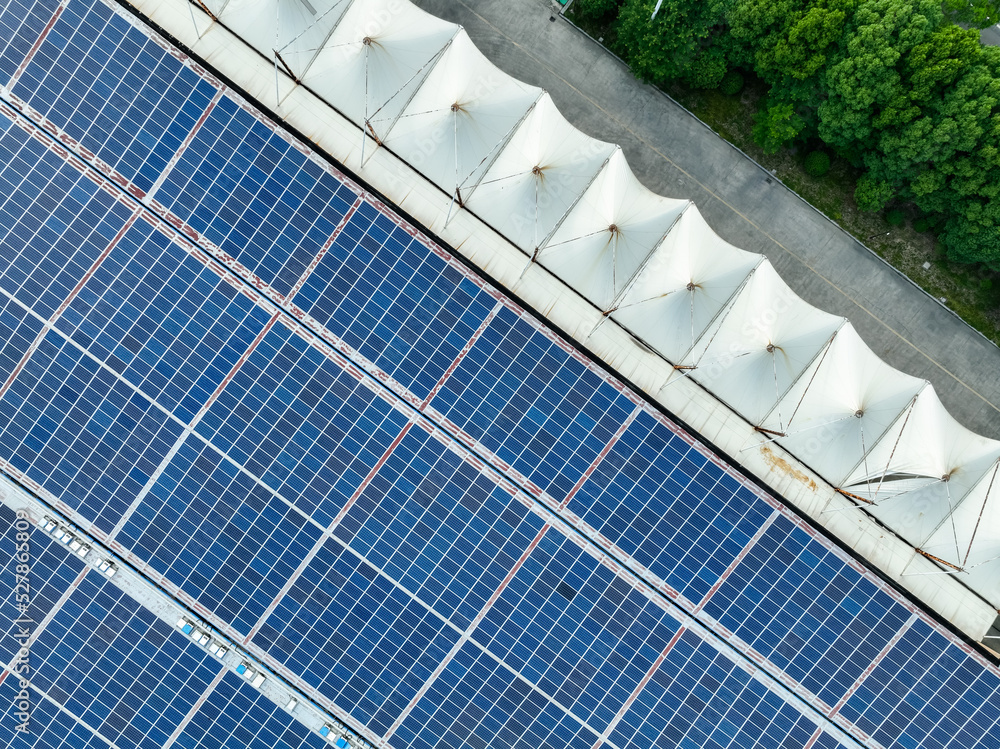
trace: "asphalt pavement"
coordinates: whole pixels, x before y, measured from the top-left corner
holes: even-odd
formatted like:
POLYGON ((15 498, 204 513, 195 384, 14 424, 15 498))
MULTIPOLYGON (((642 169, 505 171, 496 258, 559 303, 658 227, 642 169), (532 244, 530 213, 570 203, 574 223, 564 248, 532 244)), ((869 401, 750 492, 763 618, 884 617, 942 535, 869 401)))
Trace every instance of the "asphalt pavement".
POLYGON ((714 230, 734 245, 766 255, 795 292, 817 307, 848 317, 871 348, 895 368, 930 381, 951 413, 964 425, 984 435, 1000 439, 1000 349, 888 265, 668 97, 635 79, 620 61, 570 24, 548 0, 413 0, 418 6, 437 16, 462 24, 480 49, 501 69, 528 83, 546 88, 568 120, 589 135, 622 145, 633 171, 650 189, 669 197, 693 199, 714 230))

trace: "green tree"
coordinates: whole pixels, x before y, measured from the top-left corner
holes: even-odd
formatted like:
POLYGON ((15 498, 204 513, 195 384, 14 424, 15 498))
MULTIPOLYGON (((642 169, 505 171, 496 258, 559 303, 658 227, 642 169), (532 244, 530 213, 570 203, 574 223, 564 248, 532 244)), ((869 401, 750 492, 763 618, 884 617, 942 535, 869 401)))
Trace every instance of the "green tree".
POLYGON ((957 23, 963 23, 981 29, 994 25, 1000 20, 1000 0, 944 0, 943 5, 945 11, 951 19, 957 23))
POLYGON ((803 119, 795 113, 792 103, 788 102, 782 102, 772 103, 766 102, 756 116, 753 131, 754 140, 769 154, 776 153, 780 148, 799 135, 804 125, 803 119))
POLYGON ((576 0, 574 7, 583 18, 600 19, 608 15, 614 11, 620 3, 620 0, 576 0))
POLYGON ((724 61, 720 74, 719 58, 704 55, 703 50, 710 45, 709 35, 714 28, 723 22, 725 9, 732 0, 664 0, 654 20, 652 16, 657 0, 626 0, 620 11, 617 28, 618 49, 625 57, 636 76, 650 83, 663 83, 692 76, 695 80, 721 79, 725 72, 724 61))

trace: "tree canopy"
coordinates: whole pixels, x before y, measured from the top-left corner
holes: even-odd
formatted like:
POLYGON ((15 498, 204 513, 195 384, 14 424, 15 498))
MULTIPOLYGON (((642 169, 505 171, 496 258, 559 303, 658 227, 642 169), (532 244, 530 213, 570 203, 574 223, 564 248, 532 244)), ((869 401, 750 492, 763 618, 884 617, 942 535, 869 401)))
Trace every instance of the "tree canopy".
MULTIPOLYGON (((690 86, 716 87, 729 69, 752 71, 769 89, 755 120, 754 137, 768 153, 795 141, 819 137, 833 151, 864 170, 854 195, 863 210, 881 210, 894 201, 911 201, 923 213, 943 218, 941 237, 952 259, 1000 268, 1000 206, 995 199, 1000 185, 1000 49, 981 46, 977 29, 1000 20, 1000 0, 804 0, 664 0, 654 20, 655 0, 624 0, 618 4, 617 47, 641 79, 658 84, 678 80, 690 86)), ((585 8, 613 11, 616 0, 576 0, 585 8)))

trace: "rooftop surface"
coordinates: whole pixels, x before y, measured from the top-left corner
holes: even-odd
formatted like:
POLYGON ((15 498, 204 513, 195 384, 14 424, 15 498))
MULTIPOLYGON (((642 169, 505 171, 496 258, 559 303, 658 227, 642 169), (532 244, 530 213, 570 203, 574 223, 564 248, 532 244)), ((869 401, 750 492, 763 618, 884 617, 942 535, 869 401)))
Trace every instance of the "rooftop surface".
POLYGON ((66 733, 79 746, 320 746, 316 709, 380 747, 678 747, 995 746, 999 671, 601 367, 163 41, 116 5, 73 0, 0 12, 0 26, 17 30, 0 50, 1 248, 9 263, 0 272, 0 409, 11 418, 0 427, 3 471, 18 486, 3 490, 3 524, 14 527, 13 508, 26 507, 35 525, 50 517, 93 549, 82 561, 41 529, 33 531, 32 689, 36 734, 14 735, 14 586, 2 606, 2 736, 12 746, 53 746, 66 733), (178 610, 268 673, 264 692, 173 625, 178 610), (278 681, 303 707, 277 707, 269 691, 278 681), (108 559, 122 570, 109 581, 99 567, 108 559))

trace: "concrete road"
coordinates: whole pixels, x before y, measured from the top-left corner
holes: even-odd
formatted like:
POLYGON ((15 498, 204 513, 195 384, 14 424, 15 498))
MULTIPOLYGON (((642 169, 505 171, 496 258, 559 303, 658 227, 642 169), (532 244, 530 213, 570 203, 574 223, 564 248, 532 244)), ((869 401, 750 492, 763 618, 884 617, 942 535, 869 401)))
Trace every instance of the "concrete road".
POLYGON ((981 43, 983 44, 995 46, 1000 45, 1000 24, 981 30, 980 37, 981 43))
POLYGON ((814 305, 850 319, 871 348, 894 367, 932 382, 948 409, 962 423, 980 433, 1000 439, 1000 350, 782 185, 673 101, 640 82, 614 57, 569 24, 547 0, 414 0, 418 6, 440 17, 462 24, 482 51, 501 68, 520 79, 548 90, 567 119, 589 135, 621 144, 636 175, 655 192, 672 197, 693 199, 712 227, 729 242, 748 250, 764 253, 797 293, 814 305))

